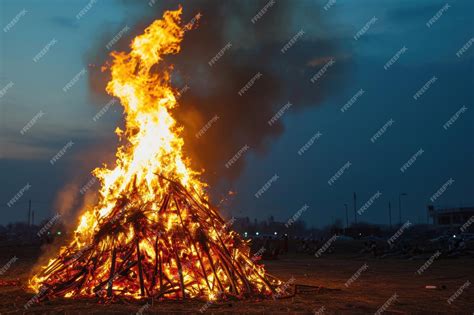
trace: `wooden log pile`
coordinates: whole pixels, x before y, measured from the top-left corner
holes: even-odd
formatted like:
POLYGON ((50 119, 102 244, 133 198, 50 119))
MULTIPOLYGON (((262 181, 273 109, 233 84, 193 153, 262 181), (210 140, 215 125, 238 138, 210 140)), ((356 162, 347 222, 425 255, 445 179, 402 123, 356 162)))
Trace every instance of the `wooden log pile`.
POLYGON ((282 296, 279 288, 281 282, 267 273, 261 265, 256 264, 250 256, 249 244, 229 228, 217 210, 195 192, 190 192, 178 182, 160 177, 164 193, 158 194, 155 200, 142 201, 136 190, 116 201, 113 210, 103 218, 98 218, 99 223, 88 243, 79 242, 80 237, 61 250, 59 256, 50 262, 37 276, 41 283, 39 300, 57 297, 98 297, 102 299, 129 298, 137 299, 152 298, 160 300, 167 299, 197 299, 212 300, 234 298, 261 298, 275 295, 282 296))

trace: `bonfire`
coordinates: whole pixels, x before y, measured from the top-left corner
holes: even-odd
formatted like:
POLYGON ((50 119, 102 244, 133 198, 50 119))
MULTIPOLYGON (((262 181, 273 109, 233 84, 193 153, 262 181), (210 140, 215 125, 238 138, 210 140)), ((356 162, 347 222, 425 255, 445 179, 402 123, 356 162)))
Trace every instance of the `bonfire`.
POLYGON ((97 204, 83 212, 71 240, 30 279, 29 286, 36 291, 38 300, 60 297, 97 297, 105 299, 124 298, 141 299, 153 297, 159 300, 192 298, 207 300, 272 296, 281 295, 279 287, 281 282, 267 273, 264 268, 251 256, 249 243, 234 232, 211 204, 206 193, 206 186, 199 178, 201 174, 191 169, 189 160, 183 156, 184 139, 180 136, 182 131, 171 114, 177 102, 170 80, 173 66, 166 66, 163 60, 164 56, 178 53, 185 33, 191 26, 181 24, 182 8, 172 11, 166 11, 162 19, 156 20, 131 42, 129 52, 113 52, 111 62, 107 68, 112 75, 106 89, 110 95, 119 98, 124 109, 125 129, 115 129, 123 144, 117 149, 115 167, 103 166, 92 171, 101 183, 97 204))

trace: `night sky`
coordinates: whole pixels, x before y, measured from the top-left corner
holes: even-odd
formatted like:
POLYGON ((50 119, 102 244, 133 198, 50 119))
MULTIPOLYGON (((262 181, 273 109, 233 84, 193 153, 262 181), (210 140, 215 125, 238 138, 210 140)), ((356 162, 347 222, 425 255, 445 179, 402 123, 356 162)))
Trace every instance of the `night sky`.
MULTIPOLYGON (((229 189, 236 193, 222 203, 222 214, 263 219, 272 216, 284 222, 306 204, 310 207, 300 217, 310 226, 320 227, 345 218, 344 203, 352 210, 352 193, 357 192, 358 210, 375 195, 372 205, 363 211, 357 220, 388 224, 388 202, 392 202, 393 222, 398 222, 398 197, 402 192, 403 221, 426 223, 426 206, 451 207, 474 205, 474 116, 472 108, 474 97, 474 21, 474 1, 413 0, 275 1, 257 23, 250 20, 269 1, 241 2, 242 10, 219 10, 220 15, 207 15, 203 7, 202 25, 220 20, 221 49, 228 41, 234 44, 214 66, 177 59, 177 67, 196 73, 188 82, 185 74, 177 77, 177 89, 188 83, 191 91, 183 96, 180 120, 187 127, 188 102, 193 102, 197 113, 201 107, 195 100, 204 100, 215 85, 204 73, 213 73, 212 79, 228 83, 235 99, 221 97, 219 106, 202 106, 203 123, 193 126, 199 130, 213 116, 212 111, 225 113, 210 128, 204 152, 193 153, 209 174, 211 196, 218 203, 229 189), (236 94, 257 72, 233 74, 230 62, 242 69, 261 69, 264 79, 256 81, 245 96, 236 94), (231 175, 225 165, 240 149, 248 144, 231 175), (275 129, 252 129, 255 124, 265 125, 282 108, 275 129), (228 106, 237 111, 239 103, 245 103, 238 115, 225 115, 228 106), (444 184, 447 189, 433 201, 429 200, 444 184), (219 152, 213 160, 208 157, 214 145, 219 152), (302 155, 297 152, 318 133, 302 155), (285 54, 280 51, 293 38, 294 42, 285 54), (373 143, 370 139, 385 125, 385 129, 373 143), (261 194, 257 194, 269 180, 272 185, 261 194), (261 107, 268 101, 263 121, 261 107), (290 4, 291 11, 277 7, 290 4), (310 80, 319 73, 316 83, 310 80), (293 105, 283 110, 288 101, 293 105), (326 66, 331 59, 335 66, 326 66), (273 74, 271 83, 265 79, 273 74)), ((115 103, 98 119, 93 119, 110 99, 96 90, 101 86, 94 81, 101 55, 109 53, 106 46, 125 26, 130 28, 112 50, 121 48, 155 18, 161 18, 162 8, 148 1, 46 1, 2 0, 0 8, 0 224, 26 220, 28 203, 31 198, 37 222, 61 211, 78 210, 84 198, 80 191, 92 178, 91 170, 112 159, 117 142, 114 129, 122 124, 121 107, 115 103), (50 160, 64 148, 64 155, 52 166, 50 160), (25 193, 12 205, 9 201, 23 189, 25 193), (77 75, 77 82, 65 92, 63 88, 77 75), (89 5, 90 9, 78 18, 78 14, 89 5), (34 118, 30 128, 24 128, 34 118)), ((220 51, 208 43, 194 40, 192 48, 207 61, 220 51), (210 55, 198 45, 212 47, 210 55)), ((182 0, 185 13, 183 21, 189 21, 199 8, 195 4, 190 12, 182 0)), ((197 140, 189 138, 192 153, 198 149, 197 140)), ((225 7, 227 2, 207 1, 213 5, 225 7)), ((92 182, 88 191, 96 191, 99 185, 92 182)))

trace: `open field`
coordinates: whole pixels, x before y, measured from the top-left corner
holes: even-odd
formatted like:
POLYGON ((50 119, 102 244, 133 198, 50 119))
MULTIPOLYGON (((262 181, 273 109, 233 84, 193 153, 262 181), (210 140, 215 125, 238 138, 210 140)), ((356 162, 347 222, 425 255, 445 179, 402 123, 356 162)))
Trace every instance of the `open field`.
MULTIPOLYGON (((276 260, 265 262, 269 271, 284 281, 294 278, 297 284, 315 285, 321 287, 318 291, 298 293, 294 298, 280 300, 248 301, 231 301, 209 305, 205 313, 210 314, 310 314, 325 309, 318 314, 373 314, 396 293, 397 297, 388 307, 384 314, 474 314, 474 299, 473 288, 469 286, 450 304, 446 301, 468 280, 472 281, 473 258, 443 259, 436 260, 421 276, 414 274, 427 260, 381 259, 353 254, 329 254, 319 258, 301 254, 287 254, 276 260), (427 284, 446 287, 445 289, 431 290, 423 288, 427 284), (345 284, 361 268, 360 274, 347 288, 345 284), (366 269, 361 267, 367 264, 366 269)), ((127 302, 105 305, 93 300, 73 300, 61 299, 37 304, 25 311, 23 306, 30 300, 33 295, 20 286, 0 286, 0 314, 135 314, 142 309, 144 314, 200 314, 199 310, 206 304, 201 301, 181 301, 158 303, 144 307, 148 301, 131 303, 127 302)), ((15 255, 19 258, 5 273, 0 279, 5 280, 19 279, 23 284, 39 253, 38 247, 2 247, 0 257, 1 267, 15 255)))

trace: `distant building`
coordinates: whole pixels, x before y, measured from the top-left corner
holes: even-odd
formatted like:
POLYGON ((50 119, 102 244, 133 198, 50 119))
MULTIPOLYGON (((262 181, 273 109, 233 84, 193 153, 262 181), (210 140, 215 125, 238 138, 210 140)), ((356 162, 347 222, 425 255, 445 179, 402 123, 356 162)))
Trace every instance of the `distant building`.
POLYGON ((474 207, 468 207, 446 208, 442 208, 436 209, 431 205, 427 205, 428 216, 432 218, 433 225, 454 226, 460 226, 466 223, 470 218, 474 216, 474 207))

